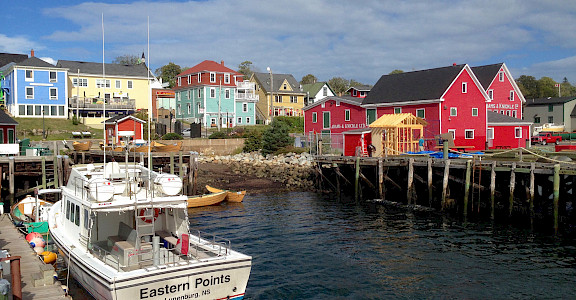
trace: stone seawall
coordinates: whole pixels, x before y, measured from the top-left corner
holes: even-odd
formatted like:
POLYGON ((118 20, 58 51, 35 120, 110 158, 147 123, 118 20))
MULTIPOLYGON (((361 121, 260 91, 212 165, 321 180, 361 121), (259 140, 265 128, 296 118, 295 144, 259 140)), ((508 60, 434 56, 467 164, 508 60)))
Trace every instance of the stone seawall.
POLYGON ((208 163, 225 164, 236 174, 241 174, 258 178, 265 178, 275 182, 283 184, 286 188, 294 190, 314 190, 314 177, 313 160, 312 156, 306 153, 298 154, 291 153, 283 155, 265 157, 257 153, 242 153, 237 155, 225 156, 199 156, 199 163, 205 162, 208 163))

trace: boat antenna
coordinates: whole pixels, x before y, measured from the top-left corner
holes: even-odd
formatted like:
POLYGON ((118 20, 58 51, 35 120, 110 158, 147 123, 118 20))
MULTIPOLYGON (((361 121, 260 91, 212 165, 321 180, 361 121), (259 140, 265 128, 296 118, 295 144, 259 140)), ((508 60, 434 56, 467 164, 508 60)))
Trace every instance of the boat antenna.
POLYGON ((105 89, 106 85, 105 68, 105 52, 104 44, 105 46, 104 39, 104 17, 102 12, 102 75, 103 85, 102 83, 103 91, 103 98, 104 96, 103 105, 103 120, 104 118, 103 127, 103 140, 104 138, 103 144, 104 142, 103 149, 103 153, 104 169, 106 165, 106 155, 107 141, 107 137, 106 132, 107 134, 106 125, 106 108, 105 89))

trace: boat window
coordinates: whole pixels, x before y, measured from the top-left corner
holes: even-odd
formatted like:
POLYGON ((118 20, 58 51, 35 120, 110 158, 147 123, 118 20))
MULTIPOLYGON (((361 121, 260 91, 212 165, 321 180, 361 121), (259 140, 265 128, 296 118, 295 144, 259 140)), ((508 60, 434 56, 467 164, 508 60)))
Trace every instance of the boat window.
POLYGON ((74 223, 79 226, 80 224, 80 207, 78 206, 74 207, 76 208, 76 213, 74 223))
POLYGON ((69 221, 70 217, 70 202, 68 201, 66 201, 66 217, 69 221))
POLYGON ((69 220, 73 222, 73 221, 75 217, 75 207, 76 205, 72 203, 70 203, 70 216, 69 220))
POLYGON ((89 220, 88 217, 88 212, 85 208, 84 210, 84 228, 88 230, 89 228, 89 223, 88 225, 89 220))

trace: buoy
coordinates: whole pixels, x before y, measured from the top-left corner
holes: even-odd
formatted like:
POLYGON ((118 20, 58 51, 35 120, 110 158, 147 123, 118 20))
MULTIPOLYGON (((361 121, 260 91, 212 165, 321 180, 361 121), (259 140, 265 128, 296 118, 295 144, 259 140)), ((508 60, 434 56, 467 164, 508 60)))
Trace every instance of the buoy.
POLYGON ((36 232, 33 232, 26 235, 26 239, 29 243, 32 239, 37 238, 42 238, 42 235, 40 233, 36 232))
POLYGON ((30 243, 30 244, 33 248, 38 247, 44 247, 46 244, 45 240, 41 237, 36 237, 38 238, 35 238, 28 242, 30 243))
POLYGON ((45 251, 40 254, 43 258, 43 261, 46 263, 53 263, 56 261, 57 257, 56 253, 48 251, 45 251))
POLYGON ((40 255, 43 251, 44 253, 44 248, 42 247, 36 246, 38 247, 34 247, 34 251, 38 254, 40 255))

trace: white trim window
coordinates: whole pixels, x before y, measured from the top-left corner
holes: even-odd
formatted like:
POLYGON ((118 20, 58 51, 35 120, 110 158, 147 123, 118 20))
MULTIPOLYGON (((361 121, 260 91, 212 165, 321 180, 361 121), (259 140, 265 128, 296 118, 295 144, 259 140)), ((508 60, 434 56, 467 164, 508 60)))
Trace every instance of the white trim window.
POLYGON ((394 114, 398 114, 402 113, 402 107, 394 107, 394 114))
POLYGON ((313 112, 312 115, 312 123, 317 123, 317 112, 313 112))
POLYGON ((456 134, 456 129, 448 129, 448 133, 451 133, 452 135, 453 140, 455 140, 456 134))
POLYGON ((514 101, 515 95, 514 90, 512 90, 510 91, 510 95, 509 97, 510 101, 514 101))
POLYGON ((57 82, 57 72, 55 71, 49 71, 49 82, 53 83, 57 82))
POLYGON ((210 98, 215 98, 215 88, 210 88, 210 98))
MULTIPOLYGON (((298 103, 297 98, 297 96, 290 96, 290 102, 293 103, 298 103)), ((339 102, 337 102, 336 106, 339 106, 339 102)))
POLYGON ((522 138, 522 127, 516 127, 514 128, 515 134, 515 138, 522 138))
POLYGON ((25 70, 25 81, 34 81, 34 71, 32 70, 25 70))
POLYGON ((192 99, 192 94, 191 90, 187 90, 187 98, 188 100, 192 99))
POLYGON ((187 83, 188 85, 191 84, 191 75, 188 75, 187 78, 187 83))
POLYGON ((516 110, 512 110, 512 117, 516 118, 517 116, 517 111, 516 110))
POLYGON ((116 89, 120 89, 121 87, 121 81, 119 80, 115 80, 115 87, 116 89))
POLYGON ((467 82, 462 82, 462 93, 467 93, 467 82))
POLYGON ((198 91, 198 98, 202 98, 202 94, 203 88, 199 88, 198 91))
POLYGON ((127 83, 127 88, 129 89, 133 89, 133 82, 132 80, 128 80, 127 83))
POLYGON ((465 129, 465 139, 474 139, 474 129, 465 129))
POLYGON ((230 75, 229 73, 225 73, 224 76, 224 82, 225 84, 229 84, 230 82, 230 75))
POLYGON ((350 121, 350 109, 346 109, 345 112, 345 121, 350 121))
POLYGON ((187 113, 190 114, 192 113, 192 110, 191 103, 187 103, 187 113))
POLYGON ((477 117, 478 115, 478 108, 472 108, 472 115, 473 117, 477 117))
POLYGON ((230 99, 230 89, 225 89, 225 99, 230 99))
POLYGON ((84 87, 88 87, 88 82, 87 78, 79 78, 75 77, 77 78, 72 78, 72 82, 74 87, 79 87, 77 86, 84 87))
POLYGON ((181 77, 178 77, 177 80, 177 85, 180 86, 181 86, 181 77))
POLYGON ((500 71, 499 74, 499 81, 502 82, 504 81, 504 71, 500 71))
POLYGON ((487 139, 494 139, 494 128, 490 127, 488 128, 487 129, 487 139))
POLYGON ((111 81, 107 79, 96 79, 96 87, 99 88, 110 88, 111 84, 111 81))
POLYGON ((489 101, 490 100, 494 100, 494 93, 493 89, 492 89, 488 90, 489 101))
POLYGON ((177 107, 177 114, 179 115, 183 114, 181 112, 181 104, 178 104, 177 107))
POLYGON ((201 81, 201 73, 200 71, 197 75, 197 82, 200 83, 201 81))
POLYGON ((246 117, 246 124, 250 124, 250 117, 246 117))
POLYGON ((49 89, 49 99, 52 100, 58 100, 58 89, 53 87, 49 89))
POLYGON ((237 124, 242 124, 242 119, 243 118, 239 117, 237 119, 237 124))
POLYGON ((450 107, 450 116, 457 116, 457 107, 450 107))
POLYGON ((242 111, 244 112, 248 112, 248 104, 246 103, 242 103, 242 111))
POLYGON ((420 118, 425 119, 425 109, 416 109, 416 116, 420 118))
POLYGON ((210 81, 211 83, 215 83, 216 81, 216 73, 214 72, 210 72, 210 81))
POLYGON ((26 99, 34 99, 34 87, 26 87, 26 99))

